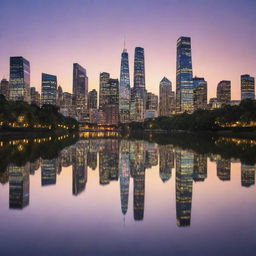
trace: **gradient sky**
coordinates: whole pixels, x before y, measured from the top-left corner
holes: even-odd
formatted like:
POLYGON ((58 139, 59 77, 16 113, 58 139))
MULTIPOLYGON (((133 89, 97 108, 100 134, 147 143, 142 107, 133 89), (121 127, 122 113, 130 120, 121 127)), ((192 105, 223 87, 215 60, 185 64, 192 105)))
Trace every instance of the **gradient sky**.
POLYGON ((9 56, 22 56, 30 60, 31 70, 31 86, 41 89, 41 72, 53 74, 58 76, 58 82, 65 91, 72 91, 72 62, 78 62, 87 69, 90 90, 99 86, 99 73, 104 71, 110 73, 112 78, 119 78, 120 68, 120 57, 123 47, 124 36, 129 54, 131 79, 133 74, 133 67, 134 47, 140 46, 145 48, 146 87, 149 91, 158 94, 159 88, 159 83, 163 76, 166 76, 172 81, 175 89, 176 57, 176 42, 179 36, 191 36, 192 43, 193 75, 202 76, 208 81, 209 98, 215 96, 217 83, 224 79, 232 81, 232 99, 240 99, 240 75, 247 73, 256 77, 256 0, 111 0, 1 0, 0 27, 0 78, 4 77, 9 78, 9 56))

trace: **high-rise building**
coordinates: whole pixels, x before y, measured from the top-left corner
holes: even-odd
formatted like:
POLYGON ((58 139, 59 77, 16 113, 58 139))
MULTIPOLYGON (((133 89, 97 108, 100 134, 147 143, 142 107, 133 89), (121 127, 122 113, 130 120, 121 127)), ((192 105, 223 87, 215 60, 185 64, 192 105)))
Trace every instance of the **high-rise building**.
POLYGON ((15 101, 21 100, 22 101, 30 102, 30 65, 29 61, 22 57, 10 57, 10 100, 15 101))
POLYGON ((194 93, 194 109, 207 109, 207 83, 204 78, 195 77, 194 79, 193 77, 194 93))
POLYGON ((191 45, 191 38, 189 37, 180 37, 177 42, 177 52, 176 75, 176 107, 178 112, 182 112, 186 111, 190 112, 193 111, 193 105, 194 101, 193 96, 193 79, 192 68, 191 45))
POLYGON ((174 150, 172 146, 173 145, 159 145, 159 158, 160 162, 159 167, 159 171, 160 177, 163 182, 167 182, 171 177, 172 173, 172 168, 174 168, 174 150))
POLYGON ((219 83, 217 87, 217 101, 223 104, 226 104, 230 102, 231 100, 231 81, 224 81, 224 80, 220 82, 219 83))
POLYGON ((109 74, 105 72, 102 73, 100 73, 100 87, 99 104, 99 108, 102 112, 103 111, 105 122, 106 124, 110 125, 114 125, 118 124, 119 120, 119 84, 118 79, 111 79, 109 74))
POLYGON ((86 117, 88 116, 87 107, 88 87, 88 78, 86 74, 86 69, 77 63, 74 63, 73 66, 73 104, 75 108, 76 114, 77 117, 79 121, 86 121, 86 117))
POLYGON ((131 92, 130 83, 129 64, 128 53, 126 49, 124 49, 121 56, 121 66, 120 79, 119 98, 119 111, 120 121, 121 123, 125 123, 129 122, 130 118, 130 106, 131 92))
POLYGON ((250 77, 252 76, 245 74, 247 75, 241 75, 241 100, 248 99, 255 99, 255 81, 254 77, 250 77))
POLYGON ((57 103, 57 77, 53 75, 42 73, 42 78, 41 97, 41 103, 42 105, 47 104, 56 105, 57 103))
POLYGON ((250 187, 250 186, 255 184, 255 172, 256 170, 255 165, 251 165, 241 164, 241 185, 245 187, 250 187))
POLYGON ((97 109, 97 91, 94 89, 92 90, 88 93, 88 109, 97 109))
POLYGON ((170 115, 175 113, 175 94, 172 90, 172 82, 165 77, 161 80, 159 87, 159 94, 160 98, 159 105, 159 115, 162 116, 170 116, 170 115))
POLYGON ((132 89, 131 94, 131 98, 130 117, 131 121, 143 122, 145 117, 146 103, 146 98, 147 96, 145 86, 145 68, 144 53, 144 49, 140 47, 136 47, 135 49, 134 66, 134 86, 132 89))
POLYGON ((217 161, 217 175, 220 180, 225 181, 230 181, 231 162, 230 160, 226 159, 220 159, 218 160, 217 161))
POLYGON ((63 97, 63 90, 61 86, 58 86, 57 91, 57 106, 61 106, 62 105, 63 97))
POLYGON ((146 107, 145 118, 154 118, 158 116, 158 96, 152 93, 148 92, 147 94, 146 103, 146 107))
POLYGON ((34 104, 40 107, 40 94, 36 89, 35 87, 31 87, 30 90, 31 104, 34 104))
POLYGON ((58 159, 53 159, 49 160, 47 159, 43 159, 41 165, 41 185, 44 186, 51 185, 55 185, 56 183, 56 177, 58 166, 58 159))
POLYGON ((0 94, 1 94, 6 98, 4 99, 9 100, 9 89, 10 91, 9 87, 9 83, 8 80, 4 79, 2 79, 0 85, 0 94))

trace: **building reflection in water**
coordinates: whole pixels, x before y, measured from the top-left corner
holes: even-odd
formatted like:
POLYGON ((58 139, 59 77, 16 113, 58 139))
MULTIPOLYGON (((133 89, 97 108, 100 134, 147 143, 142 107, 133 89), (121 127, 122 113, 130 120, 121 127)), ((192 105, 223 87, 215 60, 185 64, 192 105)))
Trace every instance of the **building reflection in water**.
POLYGON ((194 153, 182 150, 177 150, 176 153, 176 219, 178 227, 190 226, 191 218, 192 193, 193 180, 194 160, 194 153))
POLYGON ((30 165, 28 162, 25 166, 19 167, 21 166, 16 166, 11 164, 8 169, 9 169, 9 208, 14 209, 21 209, 29 205, 29 177, 30 165))
MULTIPOLYGON (((0 181, 3 185, 9 181, 9 205, 10 209, 21 209, 25 207, 29 204, 29 175, 34 175, 41 165, 41 186, 55 185, 57 181, 57 174, 62 175, 62 167, 68 167, 72 168, 72 194, 77 196, 81 194, 86 188, 88 173, 88 166, 92 171, 99 167, 99 185, 106 185, 119 179, 120 185, 120 193, 121 211, 124 216, 127 214, 128 208, 130 185, 130 180, 133 179, 133 219, 140 222, 144 217, 145 189, 145 174, 146 170, 155 166, 159 165, 159 175, 161 180, 166 183, 171 180, 172 173, 175 169, 176 193, 176 219, 178 227, 183 227, 190 226, 191 222, 192 196, 193 182, 204 182, 207 178, 207 162, 210 156, 210 160, 216 162, 217 177, 222 181, 228 181, 231 177, 231 159, 223 159, 220 155, 214 154, 200 154, 190 150, 181 149, 172 145, 160 145, 151 142, 140 140, 122 140, 114 138, 103 139, 99 138, 79 140, 74 144, 61 150, 61 152, 56 152, 54 159, 42 159, 41 155, 31 163, 27 163, 22 166, 15 165, 14 163, 9 164, 5 172, 0 172, 0 181), (96 160, 99 155, 99 164, 96 160)), ((241 186, 248 188, 255 184, 255 176, 256 166, 241 163, 241 186)), ((239 163, 234 158, 232 162, 239 163)))

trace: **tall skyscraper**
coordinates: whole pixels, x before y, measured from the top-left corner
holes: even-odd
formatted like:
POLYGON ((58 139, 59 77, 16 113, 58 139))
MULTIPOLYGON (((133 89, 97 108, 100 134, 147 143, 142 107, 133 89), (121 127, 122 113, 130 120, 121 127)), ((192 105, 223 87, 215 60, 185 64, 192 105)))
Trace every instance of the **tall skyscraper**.
POLYGON ((194 79, 193 77, 194 93, 194 109, 206 109, 207 107, 207 83, 204 78, 195 77, 194 79))
POLYGON ((129 122, 130 118, 130 106, 131 92, 130 83, 129 64, 128 53, 126 49, 124 49, 121 56, 121 65, 120 80, 119 99, 119 110, 120 122, 123 123, 129 122))
POLYGON ((47 104, 56 105, 57 103, 57 77, 53 75, 42 73, 42 77, 41 96, 41 103, 42 105, 47 104))
POLYGON ((34 104, 40 107, 40 94, 36 89, 35 87, 31 87, 30 89, 31 103, 32 104, 34 104))
POLYGON ((170 115, 175 113, 175 94, 172 90, 172 82, 165 77, 161 80, 159 87, 159 94, 160 98, 159 105, 159 115, 162 116, 170 116, 170 115))
POLYGON ((25 58, 21 57, 10 57, 10 100, 15 101, 21 100, 22 101, 30 102, 30 63, 25 58))
POLYGON ((9 93, 10 89, 9 88, 9 84, 8 80, 4 79, 2 79, 0 85, 0 94, 1 94, 7 99, 5 100, 9 100, 9 93))
POLYGON ((136 47, 135 49, 134 66, 134 87, 132 88, 131 95, 131 114, 130 112, 131 121, 143 122, 145 117, 146 103, 146 98, 147 96, 145 86, 145 66, 144 53, 144 49, 140 47, 136 47))
POLYGON ((193 79, 192 68, 191 45, 191 38, 189 37, 180 37, 177 42, 177 52, 176 75, 176 107, 178 112, 182 112, 186 111, 190 112, 193 111, 193 101, 194 103, 193 94, 193 79))
POLYGON ((241 100, 248 99, 255 99, 255 79, 249 75, 241 75, 241 100))
POLYGON ((218 102, 225 104, 229 103, 231 100, 231 81, 225 81, 223 80, 222 82, 221 80, 217 86, 217 98, 218 102))
POLYGON ((86 69, 81 66, 77 63, 74 63, 73 66, 73 104, 75 107, 76 115, 79 121, 85 121, 88 114, 87 111, 87 107, 88 87, 88 78, 86 74, 86 69))

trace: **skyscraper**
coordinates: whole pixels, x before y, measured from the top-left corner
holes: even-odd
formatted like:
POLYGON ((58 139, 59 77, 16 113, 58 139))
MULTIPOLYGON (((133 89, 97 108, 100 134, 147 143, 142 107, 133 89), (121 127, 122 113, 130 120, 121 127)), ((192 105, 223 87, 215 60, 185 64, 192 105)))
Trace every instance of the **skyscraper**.
POLYGON ((207 83, 204 78, 195 77, 194 79, 193 77, 194 93, 194 109, 206 109, 207 107, 207 83))
POLYGON ((180 37, 177 42, 177 52, 176 75, 176 107, 178 112, 182 112, 186 111, 190 112, 193 111, 193 79, 192 68, 191 45, 191 38, 189 37, 180 37))
POLYGON ((145 117, 146 103, 146 99, 145 78, 145 68, 144 53, 144 49, 140 47, 136 47, 135 49, 134 66, 134 87, 132 88, 131 95, 131 111, 130 115, 131 117, 131 121, 134 121, 143 122, 145 117))
POLYGON ((23 101, 30 102, 30 65, 29 61, 22 57, 10 57, 10 100, 15 101, 19 100, 23 101))
POLYGON ((42 105, 47 104, 56 105, 57 103, 57 77, 53 75, 42 73, 42 78, 41 97, 41 103, 42 105))
POLYGON ((230 102, 231 100, 231 81, 224 81, 224 80, 220 82, 219 83, 217 87, 217 101, 221 103, 226 104, 230 102))
POLYGON ((146 98, 146 107, 145 118, 154 118, 158 116, 158 96, 150 92, 148 92, 146 98))
POLYGON ((89 92, 88 97, 88 109, 97 109, 97 92, 94 88, 93 90, 89 92))
POLYGON ((1 94, 7 99, 5 100, 9 100, 9 83, 6 79, 2 79, 0 85, 0 94, 1 94))
POLYGON ((121 65, 120 80, 119 99, 119 108, 120 122, 123 123, 129 122, 130 118, 130 104, 131 94, 130 83, 129 64, 128 53, 126 49, 124 49, 121 56, 121 65))
POLYGON ((172 82, 165 77, 161 80, 159 87, 159 94, 160 98, 159 105, 159 115, 162 116, 170 116, 170 115, 175 113, 175 94, 172 90, 172 82))
POLYGON ((88 113, 87 112, 87 107, 88 87, 88 78, 86 74, 86 69, 77 63, 74 63, 73 66, 73 104, 75 108, 76 115, 79 121, 85 121, 88 113))
POLYGON ((241 100, 248 99, 255 99, 255 79, 249 75, 241 75, 241 100))

